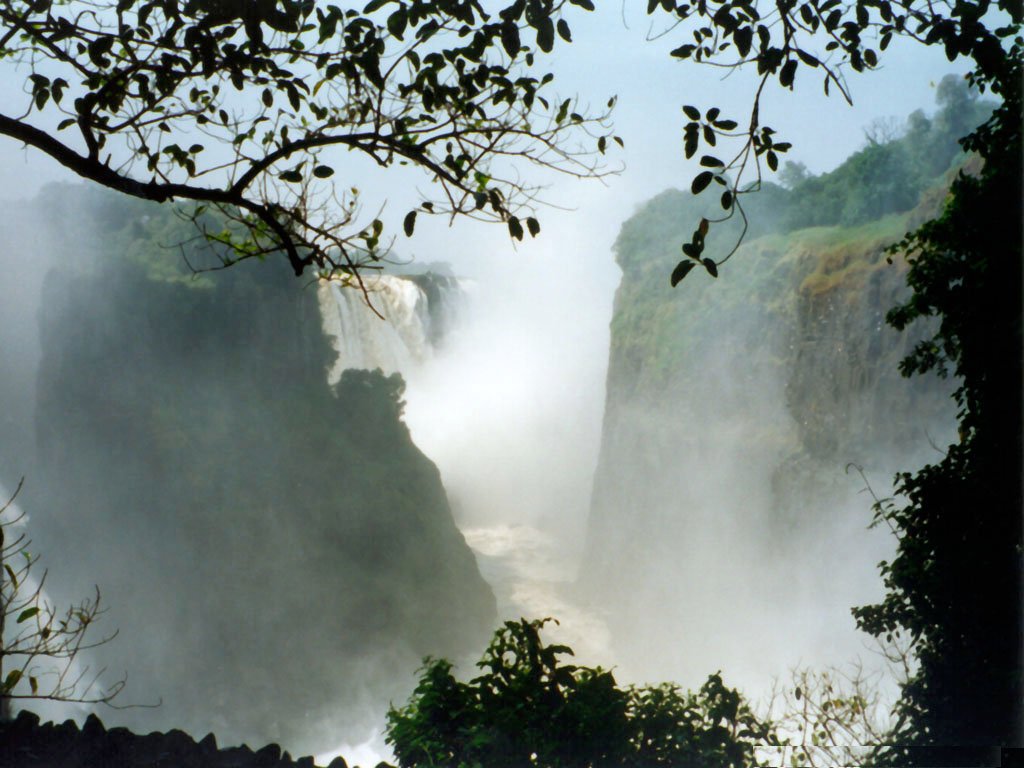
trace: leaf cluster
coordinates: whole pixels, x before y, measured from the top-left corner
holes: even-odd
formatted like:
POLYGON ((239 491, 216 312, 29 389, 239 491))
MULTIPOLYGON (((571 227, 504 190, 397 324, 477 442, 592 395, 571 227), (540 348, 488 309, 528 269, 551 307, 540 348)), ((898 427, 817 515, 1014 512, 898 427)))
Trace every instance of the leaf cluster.
POLYGON ((381 218, 363 216, 358 191, 338 179, 346 153, 358 152, 380 167, 407 166, 424 172, 434 193, 403 220, 403 231, 411 236, 418 214, 468 215, 507 223, 512 237, 540 232, 535 218, 516 213, 532 203, 535 191, 511 168, 515 161, 586 178, 603 173, 595 157, 604 153, 609 137, 602 114, 586 116, 571 101, 551 96, 552 73, 533 73, 536 51, 551 52, 557 38, 571 40, 571 29, 561 13, 564 4, 593 8, 589 0, 517 0, 493 15, 475 0, 371 0, 363 10, 296 0, 190 0, 35 1, 17 0, 0 6, 0 56, 27 69, 28 102, 22 115, 0 114, 0 132, 45 152, 80 175, 121 192, 153 201, 190 200, 218 208, 239 225, 239 233, 217 240, 230 248, 233 261, 283 251, 297 274, 305 269, 356 274, 387 247, 381 218), (52 132, 35 127, 49 120, 57 126, 52 132))
POLYGON ((85 703, 111 703, 126 685, 123 678, 104 689, 97 690, 98 674, 90 677, 89 669, 75 664, 81 651, 108 643, 116 636, 116 632, 96 640, 85 637, 102 614, 99 588, 95 589, 94 596, 60 611, 45 600, 46 571, 38 580, 32 578, 31 571, 39 556, 29 551, 30 542, 21 531, 9 538, 22 521, 23 514, 7 515, 23 485, 20 481, 15 493, 0 508, 0 666, 0 720, 9 717, 12 700, 44 700, 85 703))
MULTIPOLYGON (((777 139, 775 131, 760 120, 760 102, 766 86, 774 81, 779 87, 793 89, 799 71, 818 72, 826 96, 835 90, 852 103, 846 72, 860 73, 880 66, 881 56, 895 38, 909 38, 926 45, 941 45, 950 61, 965 56, 978 66, 977 84, 1007 80, 1007 49, 1017 44, 1021 11, 1009 0, 936 4, 926 1, 858 0, 847 5, 837 0, 813 0, 764 3, 753 0, 712 0, 708 2, 678 2, 674 0, 648 0, 647 13, 669 18, 662 34, 683 34, 688 40, 670 53, 675 58, 728 69, 754 69, 758 79, 749 114, 741 121, 722 115, 720 108, 683 107, 688 120, 682 131, 686 158, 696 157, 702 145, 714 149, 721 139, 732 139, 733 150, 721 158, 718 153, 701 154, 701 169, 693 179, 690 190, 696 195, 715 183, 725 189, 720 201, 724 214, 710 221, 711 225, 739 215, 744 226, 736 248, 746 231, 747 220, 741 197, 760 188, 763 171, 778 171, 781 156, 792 144, 777 139), (991 21, 1001 12, 1012 22, 1003 24, 991 21)), ((674 286, 690 271, 681 261, 671 279, 674 286)), ((735 253, 735 247, 715 263, 720 266, 735 253)), ((700 239, 695 235, 690 248, 700 252, 700 239)))
POLYGON ((546 645, 539 634, 550 619, 508 621, 497 632, 478 665, 483 673, 466 684, 455 680, 449 661, 428 659, 408 705, 389 710, 387 736, 400 766, 444 766, 454 768, 541 766, 548 768, 596 766, 755 766, 754 745, 772 742, 772 730, 754 716, 737 692, 725 686, 719 674, 711 675, 699 692, 684 692, 672 685, 619 688, 610 671, 562 662, 573 651, 565 645, 546 645))
MULTIPOLYGON (((875 504, 875 522, 889 526, 899 538, 896 556, 880 565, 887 593, 880 603, 853 610, 860 627, 877 637, 906 632, 914 642, 920 670, 904 686, 900 705, 908 723, 907 742, 919 746, 1019 744, 1024 683, 1022 602, 1024 565, 1021 508, 1021 393, 1024 383, 1019 352, 1021 341, 1021 86, 1024 42, 1018 33, 1022 14, 1020 7, 1002 9, 1012 21, 968 49, 976 64, 970 81, 1003 97, 989 119, 962 141, 964 148, 979 155, 984 164, 979 175, 958 174, 942 214, 910 234, 892 248, 909 254, 911 298, 888 314, 889 323, 901 330, 918 318, 937 317, 937 332, 915 346, 900 368, 906 376, 933 371, 956 374, 959 438, 936 464, 897 477, 898 501, 875 504), (993 49, 984 40, 1013 38, 1007 46, 993 49)), ((967 25, 980 23, 973 9, 956 4, 967 25)))

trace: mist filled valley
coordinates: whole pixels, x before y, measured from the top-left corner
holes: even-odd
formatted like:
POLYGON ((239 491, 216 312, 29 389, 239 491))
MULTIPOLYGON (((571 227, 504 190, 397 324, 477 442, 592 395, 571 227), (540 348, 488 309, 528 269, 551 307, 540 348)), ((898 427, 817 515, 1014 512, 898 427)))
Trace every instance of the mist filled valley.
MULTIPOLYGON (((669 682, 695 690, 716 670, 756 707, 766 707, 773 681, 788 686, 792 668, 864 665, 891 706, 898 682, 849 611, 884 598, 877 563, 894 555, 895 539, 885 526, 870 527, 874 499, 891 494, 893 476, 936 461, 956 438, 955 380, 931 374, 904 379, 898 365, 935 328, 921 322, 900 333, 885 323, 886 312, 909 297, 906 260, 886 247, 938 212, 955 171, 967 162, 955 140, 993 108, 959 81, 943 81, 934 113, 917 113, 890 135, 870 138, 838 168, 816 176, 797 164, 748 199, 749 230, 729 267, 714 283, 695 274, 673 291, 668 275, 708 204, 687 192, 667 189, 625 214, 612 250, 620 274, 586 285, 549 260, 473 274, 472 261, 438 253, 410 262, 397 252, 361 284, 295 279, 281 259, 251 260, 220 271, 218 254, 176 210, 80 185, 55 184, 12 206, 2 252, 0 480, 8 498, 25 478, 14 504, 47 572, 46 598, 72 604, 98 584, 106 612, 96 630, 118 635, 75 659, 102 687, 128 676, 118 703, 148 706, 97 710, 105 722, 144 732, 181 728, 197 738, 214 731, 221 744, 279 744, 291 752, 369 762, 390 757, 381 734, 388 708, 408 701, 424 657, 450 659, 465 680, 502 620, 556 618, 544 635, 574 648, 577 663, 611 668, 619 684, 669 682)), ((720 258, 741 235, 736 221, 713 230, 705 252, 720 258)), ((56 719, 85 717, 89 706, 45 704, 38 710, 56 719)), ((554 244, 573 263, 590 258, 568 242, 554 244)))

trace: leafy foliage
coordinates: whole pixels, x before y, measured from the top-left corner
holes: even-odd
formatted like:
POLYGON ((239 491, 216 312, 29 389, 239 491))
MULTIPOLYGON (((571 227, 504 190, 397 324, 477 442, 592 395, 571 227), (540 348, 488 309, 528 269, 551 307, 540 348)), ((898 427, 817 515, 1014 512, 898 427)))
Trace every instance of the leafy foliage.
POLYGON ((806 176, 793 185, 786 196, 787 208, 778 224, 782 232, 812 226, 842 225, 847 226, 862 224, 890 213, 906 211, 914 207, 925 190, 936 183, 952 162, 958 162, 963 154, 956 140, 964 135, 960 128, 965 121, 970 125, 979 125, 990 115, 994 103, 979 101, 977 91, 970 89, 967 83, 953 75, 947 75, 940 83, 937 95, 940 108, 931 120, 919 111, 908 118, 906 135, 887 141, 868 140, 868 144, 831 172, 820 176, 806 176))
POLYGON ((101 703, 109 704, 121 693, 126 681, 122 678, 103 690, 97 686, 98 676, 88 679, 89 670, 76 665, 81 652, 107 643, 115 637, 116 633, 97 639, 87 639, 87 634, 104 612, 100 607, 100 593, 97 587, 93 597, 60 611, 46 600, 43 591, 47 574, 35 580, 31 572, 39 557, 28 550, 30 543, 22 532, 8 540, 8 534, 16 531, 23 515, 8 515, 22 486, 20 482, 15 494, 0 506, 0 722, 10 718, 12 701, 17 700, 43 700, 94 704, 101 703))
POLYGON ((550 619, 535 621, 508 621, 498 630, 478 665, 484 673, 467 683, 456 681, 449 661, 428 659, 409 703, 403 708, 389 710, 387 738, 402 768, 425 766, 508 768, 533 765, 548 768, 595 766, 755 766, 755 746, 775 741, 770 727, 756 718, 737 692, 724 686, 720 675, 711 675, 698 693, 684 692, 671 685, 618 688, 611 671, 561 663, 561 657, 573 655, 570 647, 544 644, 540 632, 550 619))
MULTIPOLYGON (((939 317, 938 331, 915 348, 902 364, 904 375, 951 370, 961 383, 954 396, 959 407, 960 441, 949 447, 942 461, 915 474, 900 474, 897 489, 904 502, 886 501, 875 506, 876 521, 893 527, 900 541, 895 559, 881 565, 887 593, 883 603, 855 610, 860 627, 877 636, 910 635, 921 669, 905 686, 902 706, 909 722, 903 740, 912 745, 1007 745, 1019 743, 1022 702, 1022 622, 1021 433, 1021 135, 1021 43, 1018 39, 988 84, 1004 98, 990 119, 963 141, 965 147, 979 154, 985 163, 980 176, 958 175, 943 213, 893 247, 914 255, 908 278, 913 297, 889 313, 889 322, 901 329, 919 317, 939 317)), ((975 78, 985 76, 986 62, 980 62, 975 78)))
MULTIPOLYGON (((778 171, 781 156, 791 149, 791 143, 779 139, 775 130, 760 121, 760 100, 767 85, 774 80, 783 88, 794 88, 799 71, 819 75, 826 96, 834 89, 852 104, 845 78, 847 69, 859 73, 879 67, 883 54, 895 38, 909 38, 926 45, 941 45, 950 61, 966 56, 976 65, 975 84, 1002 93, 1001 83, 1012 88, 1012 61, 1019 56, 1019 27, 1022 15, 1020 5, 1009 0, 958 1, 940 6, 924 0, 863 0, 845 5, 838 0, 793 0, 781 3, 760 3, 755 0, 717 0, 695 3, 666 0, 648 0, 647 14, 663 13, 671 17, 666 34, 680 29, 693 38, 672 51, 672 57, 727 68, 754 67, 759 80, 748 117, 741 121, 724 115, 718 106, 703 109, 688 104, 682 108, 687 120, 683 133, 686 158, 700 157, 701 170, 693 179, 691 190, 695 195, 711 187, 721 194, 719 214, 700 220, 684 256, 713 273, 702 250, 708 226, 740 216, 745 234, 747 218, 740 198, 760 188, 763 171, 778 171)), ((724 257, 712 261, 716 266, 731 258, 743 236, 724 257)))
MULTIPOLYGON (((534 191, 508 163, 513 160, 582 177, 597 175, 609 137, 601 117, 582 116, 571 101, 551 95, 551 73, 534 74, 535 48, 550 53, 557 37, 571 39, 570 27, 560 16, 563 0, 518 0, 492 16, 476 0, 371 0, 363 11, 297 0, 191 0, 183 3, 160 0, 17 0, 0 4, 0 57, 27 71, 27 103, 21 116, 0 113, 0 133, 38 149, 85 178, 135 197, 157 201, 192 200, 218 208, 240 226, 202 231, 227 247, 224 264, 283 251, 297 275, 310 266, 319 272, 356 274, 387 247, 382 220, 362 216, 359 190, 339 179, 334 165, 351 151, 384 168, 406 165, 424 171, 437 193, 416 210, 423 214, 466 215, 505 222, 516 240, 540 230, 528 209, 534 191)), ((402 221, 406 235, 414 232, 416 209, 402 221)), ((590 0, 568 0, 573 5, 592 9, 590 0)))
MULTIPOLYGON (((885 678, 881 672, 869 673, 859 661, 844 668, 831 666, 821 669, 795 668, 785 686, 777 684, 773 687, 766 714, 782 737, 782 744, 770 751, 764 749, 765 757, 774 752, 773 765, 807 768, 830 768, 834 766, 861 766, 880 765, 879 759, 900 724, 892 708, 891 697, 884 688, 885 678)), ((907 679, 911 662, 905 649, 891 644, 881 644, 877 650, 886 659, 887 672, 903 682, 907 679)))

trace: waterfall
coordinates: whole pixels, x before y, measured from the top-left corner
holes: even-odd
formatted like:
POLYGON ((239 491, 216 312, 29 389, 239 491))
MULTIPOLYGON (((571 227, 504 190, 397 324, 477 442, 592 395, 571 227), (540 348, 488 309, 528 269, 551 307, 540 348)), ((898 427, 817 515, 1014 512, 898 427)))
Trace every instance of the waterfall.
POLYGON ((429 359, 450 328, 458 312, 459 298, 465 291, 464 281, 431 273, 408 276, 384 274, 363 278, 365 293, 355 285, 334 281, 321 283, 318 289, 323 331, 331 340, 338 357, 328 374, 329 383, 336 383, 345 369, 381 369, 384 373, 406 372, 429 359))

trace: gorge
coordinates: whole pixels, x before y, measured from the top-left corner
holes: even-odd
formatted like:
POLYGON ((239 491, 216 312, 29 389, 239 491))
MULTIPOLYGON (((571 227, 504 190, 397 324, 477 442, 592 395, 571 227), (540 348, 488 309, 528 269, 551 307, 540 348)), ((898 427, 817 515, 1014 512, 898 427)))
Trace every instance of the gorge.
MULTIPOLYGON (((867 532, 871 501, 855 463, 880 495, 896 470, 911 469, 953 439, 949 380, 900 378, 897 364, 920 334, 900 335, 885 326, 884 313, 905 296, 903 260, 888 262, 884 247, 936 209, 944 164, 910 192, 827 194, 840 204, 831 219, 800 219, 802 187, 768 189, 750 204, 757 227, 716 284, 695 273, 672 293, 667 278, 703 207, 688 194, 670 190, 652 199, 624 224, 614 251, 623 276, 615 302, 600 452, 585 529, 558 521, 559 510, 587 502, 558 492, 557 476, 593 471, 589 455, 568 456, 543 469, 501 455, 480 473, 483 492, 448 481, 461 463, 478 468, 463 435, 428 431, 455 408, 472 409, 472 387, 450 399, 451 379, 431 382, 429 373, 455 360, 444 349, 474 319, 456 296, 473 289, 450 274, 382 275, 368 282, 370 302, 390 323, 375 318, 356 290, 301 285, 276 264, 244 263, 224 272, 189 273, 179 243, 193 265, 208 258, 169 211, 66 187, 51 188, 21 212, 38 226, 4 255, 25 290, 5 306, 3 403, 2 480, 9 487, 28 477, 22 498, 36 545, 52 565, 52 596, 60 600, 98 582, 120 638, 98 651, 94 664, 128 672, 131 702, 163 701, 161 708, 122 711, 107 719, 139 729, 182 727, 198 735, 213 730, 222 743, 279 741, 297 755, 361 741, 378 726, 387 703, 404 701, 423 655, 475 658, 496 622, 521 610, 554 613, 584 661, 613 665, 623 681, 673 679, 692 686, 715 669, 755 693, 792 664, 847 659, 862 649, 848 609, 878 597, 876 563, 892 546, 884 531, 867 532), (506 473, 519 485, 488 493, 488 473, 506 473), (45 245, 59 254, 46 270, 34 257, 45 245)), ((497 344, 486 357, 466 350, 455 379, 481 361, 515 354, 497 344)), ((528 437, 550 441, 561 424, 550 420, 528 437)), ((723 224, 712 247, 726 248, 736 232, 723 224)), ((869 146, 860 164, 892 163, 869 146)), ((511 406, 493 418, 513 420, 511 406)))

